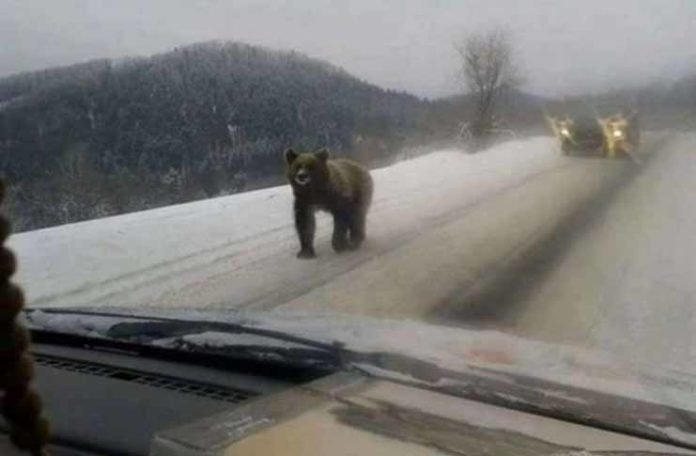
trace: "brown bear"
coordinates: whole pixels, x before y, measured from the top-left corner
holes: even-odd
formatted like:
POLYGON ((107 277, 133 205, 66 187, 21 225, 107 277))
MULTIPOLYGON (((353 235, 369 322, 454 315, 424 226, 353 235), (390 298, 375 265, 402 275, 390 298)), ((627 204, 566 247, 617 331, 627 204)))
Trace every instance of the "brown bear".
POLYGON ((368 171, 358 163, 345 159, 329 159, 328 150, 324 148, 312 153, 298 153, 289 148, 284 154, 288 166, 287 177, 292 187, 295 199, 294 204, 295 223, 301 247, 297 258, 316 258, 313 244, 315 231, 315 209, 324 210, 331 213, 334 219, 334 227, 332 245, 336 252, 357 249, 365 238, 366 215, 371 202, 373 190, 373 181, 368 171))

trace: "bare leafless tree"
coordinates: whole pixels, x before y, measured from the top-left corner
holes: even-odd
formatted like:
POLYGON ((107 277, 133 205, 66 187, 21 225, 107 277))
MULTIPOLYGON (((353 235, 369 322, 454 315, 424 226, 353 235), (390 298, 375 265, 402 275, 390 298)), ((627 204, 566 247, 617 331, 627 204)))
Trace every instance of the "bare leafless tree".
POLYGON ((515 63, 511 35, 505 30, 496 29, 489 31, 470 35, 454 45, 460 57, 460 77, 466 91, 474 98, 474 111, 469 124, 469 130, 474 137, 480 139, 488 136, 495 123, 495 112, 501 96, 505 91, 519 86, 522 81, 515 63))

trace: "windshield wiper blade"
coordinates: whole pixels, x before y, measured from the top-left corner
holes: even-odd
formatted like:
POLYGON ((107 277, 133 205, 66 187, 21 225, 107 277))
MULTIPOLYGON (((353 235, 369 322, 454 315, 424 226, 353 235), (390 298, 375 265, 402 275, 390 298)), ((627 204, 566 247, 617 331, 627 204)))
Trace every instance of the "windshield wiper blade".
MULTIPOLYGON (((432 365, 404 355, 386 352, 360 352, 346 348, 344 344, 338 341, 327 343, 288 333, 236 323, 189 319, 122 314, 111 312, 75 309, 28 309, 24 311, 31 328, 32 321, 31 314, 36 311, 54 315, 72 315, 80 317, 112 318, 118 320, 99 336, 105 340, 127 343, 135 346, 146 345, 152 346, 153 342, 167 340, 170 349, 213 352, 223 355, 227 353, 238 357, 245 353, 282 353, 287 356, 301 358, 304 363, 311 362, 311 358, 315 357, 323 364, 331 365, 334 369, 357 370, 370 375, 358 365, 365 364, 392 371, 407 371, 420 365, 419 374, 428 377, 438 376, 439 370, 432 365), (291 345, 291 347, 256 346, 247 342, 242 346, 233 343, 227 344, 219 343, 214 347, 207 345, 192 347, 186 343, 186 336, 201 334, 207 332, 226 334, 252 335, 291 345), (422 364, 426 364, 432 369, 423 369, 422 364)), ((52 328, 37 329, 44 332, 62 333, 52 328)))
POLYGON ((27 309, 24 313, 28 328, 37 336, 37 341, 78 346, 92 349, 124 351, 141 356, 161 356, 164 351, 191 360, 187 354, 208 355, 222 359, 230 359, 289 365, 296 367, 333 371, 346 367, 345 349, 338 343, 324 343, 278 331, 252 327, 241 324, 199 320, 187 320, 163 317, 135 316, 107 312, 72 309, 27 309), (191 342, 186 336, 199 335, 206 332, 218 333, 222 335, 254 336, 259 338, 258 342, 248 339, 235 343, 234 339, 211 344, 191 342), (44 314, 69 317, 74 316, 76 322, 62 320, 54 326, 31 315, 38 311, 44 314), (80 317, 93 317, 103 319, 115 319, 112 324, 100 322, 101 330, 92 330, 93 323, 80 317), (71 323, 78 326, 71 331, 71 323), (86 323, 90 329, 79 326, 86 323), (268 339, 271 343, 263 343, 263 339, 268 339))
POLYGON ((219 369, 228 371, 249 373, 272 378, 281 378, 285 381, 301 384, 337 371, 339 367, 333 356, 326 352, 312 349, 290 352, 278 353, 267 347, 246 347, 233 353, 218 353, 212 350, 188 350, 120 340, 109 339, 77 334, 64 333, 42 329, 32 329, 32 338, 35 345, 33 352, 41 353, 43 345, 66 347, 87 350, 91 352, 104 352, 155 360, 219 369))
POLYGON ((73 309, 27 309, 23 311, 30 324, 36 324, 31 317, 32 312, 40 312, 45 314, 85 316, 109 318, 124 320, 111 326, 103 336, 122 339, 127 338, 160 338, 199 333, 205 331, 212 331, 230 334, 244 334, 253 335, 330 352, 339 352, 344 350, 343 344, 338 342, 330 343, 321 342, 284 332, 245 325, 238 323, 220 322, 205 320, 193 320, 164 317, 129 315, 108 312, 73 309))

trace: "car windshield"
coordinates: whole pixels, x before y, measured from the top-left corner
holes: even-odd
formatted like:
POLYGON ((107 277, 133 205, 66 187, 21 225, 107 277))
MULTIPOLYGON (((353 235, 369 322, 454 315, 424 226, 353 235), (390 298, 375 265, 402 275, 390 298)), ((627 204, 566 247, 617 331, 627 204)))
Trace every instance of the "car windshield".
MULTIPOLYGON (((16 280, 24 289, 29 310, 84 310, 212 321, 235 314, 277 330, 327 342, 341 338, 350 348, 416 354, 446 369, 468 362, 528 366, 525 372, 556 381, 572 381, 555 363, 573 364, 573 385, 593 390, 610 376, 641 372, 642 399, 696 410, 689 392, 696 388, 696 52, 696 2, 679 0, 465 1, 369 1, 123 0, 119 2, 64 0, 4 0, 0 22, 0 130, 0 173, 7 189, 3 207, 15 230, 8 243, 19 259, 16 280), (584 359, 605 359, 602 370, 584 359)), ((682 423, 659 432, 695 432, 682 423)), ((604 392, 627 393, 614 386, 604 392)))

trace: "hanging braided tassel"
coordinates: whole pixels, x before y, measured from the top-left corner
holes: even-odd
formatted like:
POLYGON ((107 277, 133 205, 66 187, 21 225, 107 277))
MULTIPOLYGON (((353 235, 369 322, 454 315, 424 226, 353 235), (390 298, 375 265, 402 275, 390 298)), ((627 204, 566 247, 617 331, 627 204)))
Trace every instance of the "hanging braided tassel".
MULTIPOLYGON (((16 269, 16 260, 13 254, 4 244, 10 233, 10 224, 4 216, 0 215, 0 390, 3 394, 2 399, 2 413, 9 424, 11 441, 19 448, 35 456, 46 456, 45 448, 49 435, 49 428, 47 420, 41 416, 41 403, 39 395, 31 389, 30 385, 34 372, 33 360, 28 351, 30 337, 28 332, 16 319, 24 304, 24 297, 21 289, 9 281, 16 269)), ((4 200, 5 192, 4 184, 0 180, 0 203, 4 200)))

